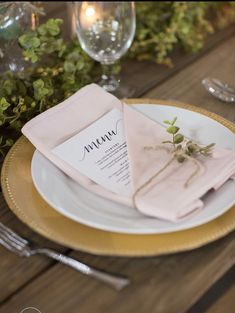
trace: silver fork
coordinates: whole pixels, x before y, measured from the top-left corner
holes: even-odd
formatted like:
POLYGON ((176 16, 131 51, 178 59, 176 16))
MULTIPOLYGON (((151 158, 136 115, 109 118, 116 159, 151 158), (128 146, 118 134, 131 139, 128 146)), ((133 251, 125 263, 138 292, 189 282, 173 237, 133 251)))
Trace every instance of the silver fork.
POLYGON ((84 274, 98 279, 110 285, 119 291, 130 283, 129 279, 124 277, 120 277, 98 270, 76 260, 54 251, 50 249, 42 248, 38 247, 33 243, 21 237, 5 226, 0 222, 0 244, 9 250, 19 255, 24 257, 28 257, 32 256, 36 254, 42 254, 52 258, 64 264, 69 266, 78 271, 84 274))

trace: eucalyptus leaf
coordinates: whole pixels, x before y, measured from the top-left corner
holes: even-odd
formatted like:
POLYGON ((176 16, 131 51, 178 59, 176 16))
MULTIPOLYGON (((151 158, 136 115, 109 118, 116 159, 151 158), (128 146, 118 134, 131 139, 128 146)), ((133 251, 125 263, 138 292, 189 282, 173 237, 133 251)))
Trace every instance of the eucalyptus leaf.
POLYGON ((55 36, 59 34, 61 30, 60 31, 60 27, 63 23, 63 20, 59 19, 50 19, 46 22, 45 26, 47 31, 50 35, 55 36))
POLYGON ((69 61, 65 61, 64 66, 65 73, 66 72, 71 73, 75 71, 76 69, 74 63, 73 63, 69 61))
POLYGON ((165 120, 162 122, 168 125, 171 125, 171 122, 167 120, 165 120))
POLYGON ((177 117, 174 117, 172 121, 169 123, 172 125, 174 125, 177 120, 177 117))
POLYGON ((167 132, 171 134, 175 134, 179 131, 179 127, 175 126, 171 126, 167 128, 167 132))
POLYGON ((78 70, 82 70, 84 68, 85 64, 83 60, 82 59, 78 61, 76 65, 76 69, 78 70))
POLYGON ((176 144, 182 143, 184 140, 184 136, 181 134, 176 134, 173 139, 173 143, 176 144))
POLYGON ((4 97, 0 99, 0 112, 2 112, 6 110, 10 107, 10 104, 4 97))

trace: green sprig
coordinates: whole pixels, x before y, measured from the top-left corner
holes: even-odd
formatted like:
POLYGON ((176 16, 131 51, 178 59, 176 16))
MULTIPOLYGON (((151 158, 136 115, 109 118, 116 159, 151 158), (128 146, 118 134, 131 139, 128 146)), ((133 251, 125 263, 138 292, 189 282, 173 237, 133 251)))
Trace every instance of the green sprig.
POLYGON ((177 117, 174 117, 172 121, 165 120, 164 123, 168 125, 167 129, 166 130, 168 133, 172 135, 172 140, 163 141, 163 144, 171 144, 173 147, 173 155, 174 153, 176 158, 179 163, 180 163, 184 162, 187 158, 187 156, 192 157, 196 157, 197 155, 210 156, 212 151, 212 149, 215 145, 215 143, 211 143, 211 144, 205 146, 201 146, 198 144, 193 142, 193 141, 185 139, 185 136, 179 133, 180 128, 174 124, 177 122, 177 117), (184 141, 184 145, 182 144, 184 141))

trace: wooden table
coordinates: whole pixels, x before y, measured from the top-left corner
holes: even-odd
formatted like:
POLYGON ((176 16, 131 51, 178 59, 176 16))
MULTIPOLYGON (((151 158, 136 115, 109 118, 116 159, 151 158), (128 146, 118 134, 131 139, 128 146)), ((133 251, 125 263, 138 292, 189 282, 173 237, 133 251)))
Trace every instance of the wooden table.
MULTIPOLYGON (((1 194, 0 199, 0 221, 26 237, 30 238, 41 244, 59 250, 91 265, 125 274, 131 278, 132 284, 120 293, 93 279, 89 278, 43 256, 36 256, 29 259, 23 259, 11 253, 0 247, 0 313, 20 313, 24 308, 33 306, 43 313, 99 313, 103 312, 116 313, 187 313, 234 313, 235 297, 235 232, 215 242, 196 250, 172 255, 147 258, 127 258, 101 257, 70 250, 53 243, 41 237, 20 222, 10 211, 1 194)), ((223 116, 231 121, 235 122, 235 105, 222 103, 208 94, 201 85, 201 79, 207 76, 217 77, 235 86, 235 25, 210 37, 204 49, 196 55, 186 55, 179 51, 173 54, 175 67, 170 69, 147 62, 139 63, 132 61, 125 61, 123 77, 131 82, 136 88, 136 97, 142 97, 164 99, 173 99, 193 104, 207 109, 223 116)), ((63 17, 66 12, 63 8, 63 3, 57 6, 49 4, 50 14, 57 17, 63 17)))

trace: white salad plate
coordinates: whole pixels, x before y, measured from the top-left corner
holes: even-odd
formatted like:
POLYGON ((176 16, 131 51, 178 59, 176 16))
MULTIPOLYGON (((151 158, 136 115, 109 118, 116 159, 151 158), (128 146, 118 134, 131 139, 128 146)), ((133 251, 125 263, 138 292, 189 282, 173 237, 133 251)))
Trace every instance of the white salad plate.
MULTIPOLYGON (((108 231, 130 234, 154 234, 167 233, 184 230, 198 226, 208 222, 218 217, 226 212, 235 202, 235 180, 230 180, 223 185, 219 190, 210 192, 203 197, 204 208, 190 217, 177 223, 170 222, 145 216, 133 208, 118 204, 95 194, 85 189, 65 174, 48 160, 37 149, 33 156, 31 167, 32 179, 37 190, 44 200, 57 211, 67 217, 73 220, 91 227, 108 231)), ((170 105, 134 104, 134 108, 162 125, 162 121, 177 116, 177 125, 179 125, 182 133, 187 137, 203 144, 208 144, 214 142, 220 147, 235 150, 235 134, 227 128, 218 122, 202 114, 170 105)))

